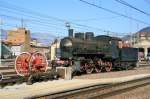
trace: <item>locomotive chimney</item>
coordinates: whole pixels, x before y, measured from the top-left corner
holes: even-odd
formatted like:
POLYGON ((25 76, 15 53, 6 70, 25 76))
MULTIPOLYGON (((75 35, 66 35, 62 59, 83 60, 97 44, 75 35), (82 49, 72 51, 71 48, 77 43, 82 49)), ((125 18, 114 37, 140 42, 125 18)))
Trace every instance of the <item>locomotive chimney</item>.
POLYGON ((73 38, 73 29, 68 29, 68 36, 72 38, 73 38))
POLYGON ((66 26, 68 29, 68 36, 72 38, 73 38, 73 29, 70 29, 70 23, 68 22, 66 22, 66 26))

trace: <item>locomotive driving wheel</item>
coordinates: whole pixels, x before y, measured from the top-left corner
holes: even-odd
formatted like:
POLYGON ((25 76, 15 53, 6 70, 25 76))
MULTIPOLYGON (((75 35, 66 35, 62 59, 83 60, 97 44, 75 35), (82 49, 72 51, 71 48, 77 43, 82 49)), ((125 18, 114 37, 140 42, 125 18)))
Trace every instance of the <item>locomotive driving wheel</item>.
POLYGON ((105 62, 105 71, 107 72, 111 71, 112 67, 112 62, 105 62))
POLYGON ((91 74, 93 71, 94 70, 93 65, 92 63, 86 63, 85 65, 85 69, 87 74, 91 74))
POLYGON ((27 52, 24 52, 22 53, 18 56, 17 57, 15 61, 15 69, 18 75, 23 76, 29 76, 30 72, 29 67, 29 61, 31 57, 31 54, 27 52))
POLYGON ((98 74, 99 73, 102 71, 102 67, 103 63, 102 60, 98 60, 97 63, 97 65, 95 66, 95 70, 98 74))

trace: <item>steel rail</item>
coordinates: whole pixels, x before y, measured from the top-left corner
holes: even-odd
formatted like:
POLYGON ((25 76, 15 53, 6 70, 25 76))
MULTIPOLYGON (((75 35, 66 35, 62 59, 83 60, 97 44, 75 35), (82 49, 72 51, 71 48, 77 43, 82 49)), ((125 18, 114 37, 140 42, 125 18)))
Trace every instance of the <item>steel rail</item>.
POLYGON ((105 98, 115 95, 120 94, 125 92, 130 91, 134 89, 148 85, 150 85, 150 77, 145 77, 147 78, 138 79, 126 82, 119 83, 106 85, 97 85, 84 88, 77 89, 73 90, 69 90, 64 92, 61 92, 53 94, 48 94, 44 96, 39 96, 41 95, 36 96, 28 97, 28 99, 96 99, 96 98, 98 99, 105 98))

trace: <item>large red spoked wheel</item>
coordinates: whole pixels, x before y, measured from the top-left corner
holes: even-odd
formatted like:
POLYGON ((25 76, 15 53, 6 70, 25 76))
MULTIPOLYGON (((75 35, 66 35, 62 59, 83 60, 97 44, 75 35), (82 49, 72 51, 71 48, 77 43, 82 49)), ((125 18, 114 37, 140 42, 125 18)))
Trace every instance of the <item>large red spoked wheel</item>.
POLYGON ((31 55, 31 54, 27 52, 24 52, 22 53, 18 56, 17 57, 15 61, 15 69, 18 75, 23 76, 29 76, 30 72, 29 71, 29 62, 31 55))
POLYGON ((45 56, 44 54, 43 56, 43 54, 39 52, 35 52, 31 57, 29 67, 30 65, 30 71, 31 69, 32 73, 41 72, 45 72, 47 70, 48 64, 47 60, 45 56))

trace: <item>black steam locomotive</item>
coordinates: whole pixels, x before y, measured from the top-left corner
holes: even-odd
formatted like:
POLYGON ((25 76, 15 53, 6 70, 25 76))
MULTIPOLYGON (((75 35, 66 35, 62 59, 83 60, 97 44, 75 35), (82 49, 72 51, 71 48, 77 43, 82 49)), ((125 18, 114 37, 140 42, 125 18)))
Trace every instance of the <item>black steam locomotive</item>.
POLYGON ((131 69, 135 67, 138 60, 138 50, 135 48, 127 47, 129 48, 124 48, 120 45, 122 45, 122 41, 120 38, 107 36, 106 35, 102 35, 94 37, 94 33, 90 32, 86 32, 88 33, 75 33, 75 36, 70 37, 66 37, 61 40, 60 44, 60 48, 61 54, 60 59, 58 63, 61 63, 61 65, 66 66, 72 66, 76 72, 77 71, 88 73, 105 71, 108 72, 112 70, 113 69, 131 69))

